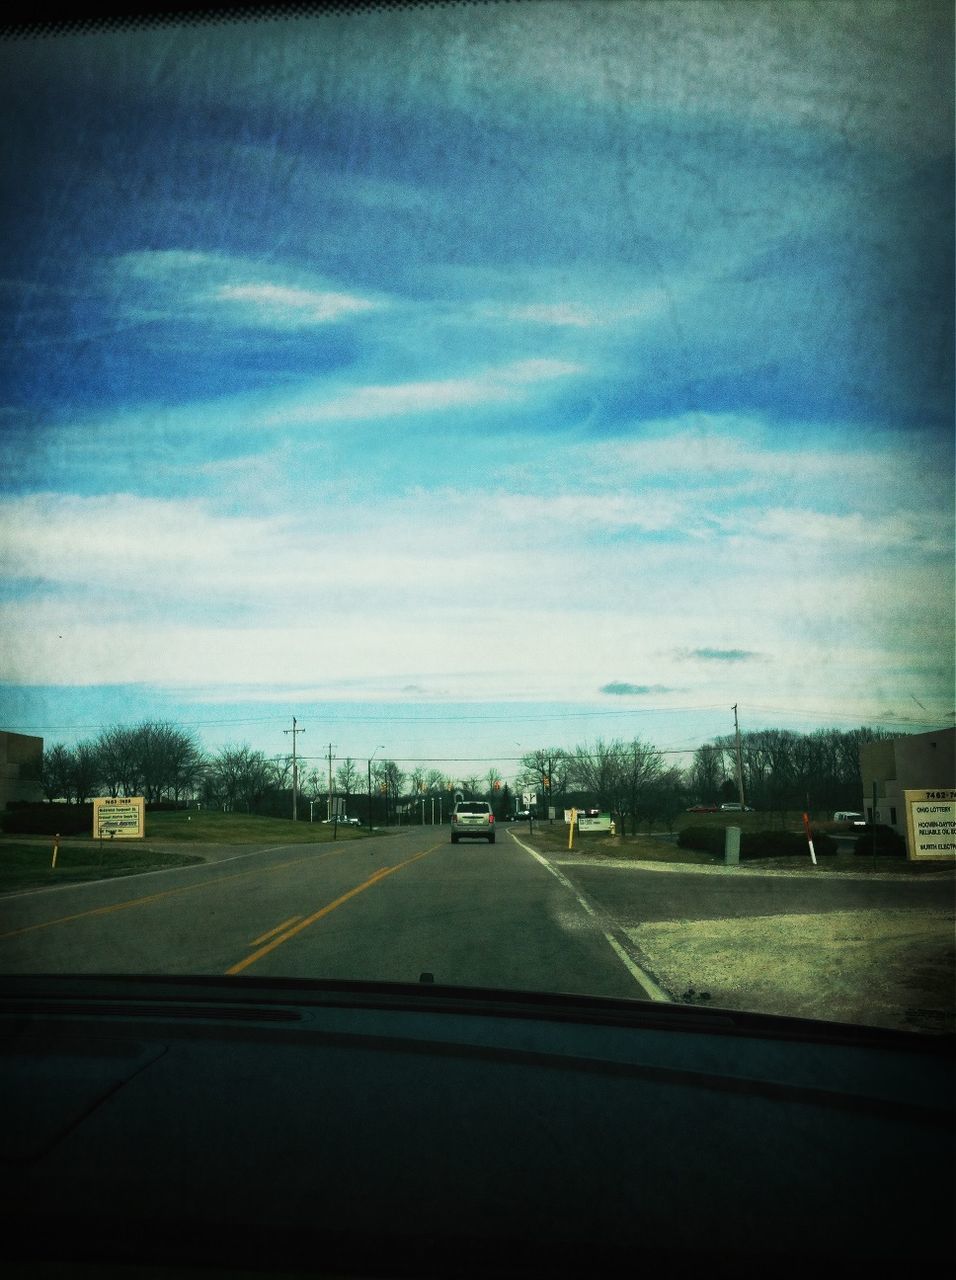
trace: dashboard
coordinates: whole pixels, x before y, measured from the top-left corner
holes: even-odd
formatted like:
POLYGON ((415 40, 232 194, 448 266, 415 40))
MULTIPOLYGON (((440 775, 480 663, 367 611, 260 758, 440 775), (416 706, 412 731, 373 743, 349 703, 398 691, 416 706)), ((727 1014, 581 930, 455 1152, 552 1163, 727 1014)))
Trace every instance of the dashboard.
POLYGON ((954 1040, 842 1025, 658 1003, 411 984, 278 981, 262 978, 6 977, 0 986, 0 1090, 4 1253, 18 1275, 215 1275, 431 1276, 588 1275, 653 1268, 653 1275, 797 1275, 822 1264, 871 1277, 953 1264, 954 1040))

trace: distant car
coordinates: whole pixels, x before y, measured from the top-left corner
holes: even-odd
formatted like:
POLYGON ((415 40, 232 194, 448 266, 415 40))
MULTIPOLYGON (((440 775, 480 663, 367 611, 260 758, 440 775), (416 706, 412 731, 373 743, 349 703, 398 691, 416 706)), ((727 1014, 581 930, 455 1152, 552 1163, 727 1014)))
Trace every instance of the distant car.
POLYGON ((839 822, 848 822, 855 826, 866 826, 866 819, 862 813, 855 811, 838 811, 833 814, 833 820, 839 822))
POLYGON ((720 807, 720 811, 737 812, 754 812, 752 806, 742 805, 738 802, 723 803, 720 807))
POLYGON ((532 817, 531 810, 524 809, 516 812, 514 816, 515 820, 528 820, 532 817))
POLYGON ((689 813, 715 813, 719 811, 718 806, 712 805, 699 804, 690 807, 685 811, 689 813))
POLYGON ((486 839, 489 843, 495 843, 495 819, 489 803, 480 801, 460 801, 455 805, 451 818, 451 843, 457 843, 461 837, 486 839))
POLYGON ((335 825, 336 823, 340 826, 344 825, 357 826, 361 825, 361 821, 357 818, 344 816, 340 816, 337 818, 331 818, 322 820, 322 825, 335 825))

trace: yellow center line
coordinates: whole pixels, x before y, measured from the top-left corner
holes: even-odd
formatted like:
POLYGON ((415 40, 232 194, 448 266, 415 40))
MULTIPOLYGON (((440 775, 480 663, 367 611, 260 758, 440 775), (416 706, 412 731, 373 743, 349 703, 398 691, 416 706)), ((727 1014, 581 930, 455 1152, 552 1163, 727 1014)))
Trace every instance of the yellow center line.
POLYGON ((172 889, 110 905, 100 907, 22 927, 0 934, 0 940, 16 937, 27 933, 86 918, 104 915, 159 901, 163 899, 202 888, 253 875, 260 875, 343 853, 344 849, 330 849, 321 854, 294 859, 270 867, 253 869, 172 889))
POLYGON ((277 934, 301 918, 299 915, 295 915, 285 921, 264 933, 250 943, 249 946, 255 946, 264 942, 276 934, 277 934))
POLYGON ((226 975, 236 975, 284 943, 302 932, 320 919, 329 914, 350 899, 366 890, 382 880, 425 856, 446 843, 442 840, 441 845, 437 844, 392 867, 381 868, 365 881, 345 893, 335 900, 306 918, 283 934, 269 942, 251 955, 240 961, 226 971, 226 975))

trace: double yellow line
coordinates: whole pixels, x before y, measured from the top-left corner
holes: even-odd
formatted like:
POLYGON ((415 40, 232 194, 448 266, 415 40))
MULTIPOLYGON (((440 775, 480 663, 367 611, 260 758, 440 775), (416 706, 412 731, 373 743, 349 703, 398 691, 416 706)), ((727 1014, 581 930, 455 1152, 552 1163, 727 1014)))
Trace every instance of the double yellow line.
POLYGON ((265 944, 226 971, 227 975, 237 975, 260 959, 302 932, 352 898, 438 848, 437 844, 394 866, 381 868, 366 880, 304 919, 293 917, 263 934, 253 942, 254 946, 261 941, 265 944))
MULTIPOLYGON (((87 918, 111 914, 156 902, 205 887, 217 886, 227 881, 270 873, 340 854, 344 849, 332 849, 318 855, 312 854, 290 860, 265 868, 259 867, 95 908, 17 928, 0 934, 0 941, 87 918)), ((352 898, 439 848, 441 844, 436 844, 394 866, 381 868, 366 880, 304 919, 294 916, 262 934, 250 944, 259 948, 227 970, 227 975, 238 974, 352 898)))

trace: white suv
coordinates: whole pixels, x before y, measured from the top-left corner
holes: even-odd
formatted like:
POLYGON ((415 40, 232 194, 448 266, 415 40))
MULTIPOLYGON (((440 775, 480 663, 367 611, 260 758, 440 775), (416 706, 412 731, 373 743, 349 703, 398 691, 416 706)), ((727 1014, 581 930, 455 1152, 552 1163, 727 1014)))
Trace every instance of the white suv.
POLYGON ((451 819, 451 842, 456 844, 461 837, 486 839, 490 843, 495 843, 495 820, 489 803, 478 801, 459 801, 455 806, 451 819))

